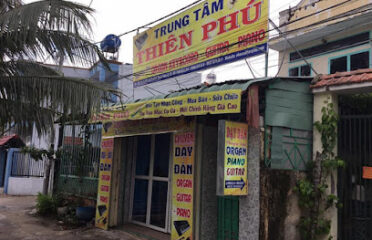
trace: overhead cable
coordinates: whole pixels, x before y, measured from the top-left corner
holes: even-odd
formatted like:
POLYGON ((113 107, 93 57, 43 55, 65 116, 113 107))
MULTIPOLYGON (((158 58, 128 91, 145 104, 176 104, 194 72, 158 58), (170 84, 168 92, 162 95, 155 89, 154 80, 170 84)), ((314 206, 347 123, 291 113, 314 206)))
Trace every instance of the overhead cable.
MULTIPOLYGON (((372 8, 368 8, 357 12, 348 13, 344 15, 339 16, 323 21, 311 24, 311 25, 292 30, 285 32, 281 32, 281 35, 285 36, 287 34, 298 30, 299 29, 304 29, 310 27, 311 27, 332 21, 349 16, 355 15, 358 14, 372 10, 372 8)), ((151 69, 150 70, 146 70, 131 74, 130 76, 134 75, 135 76, 140 76, 153 75, 151 74, 147 74, 150 73, 151 69)), ((228 45, 223 48, 228 48, 244 42, 244 40, 243 40, 228 45)), ((266 33, 267 33, 274 30, 279 30, 279 28, 275 29, 276 28, 266 31, 266 33)), ((198 55, 205 58, 206 53, 202 53, 198 55)), ((310 15, 307 16, 310 17, 310 15)), ((217 49, 220 50, 222 49, 217 49)))

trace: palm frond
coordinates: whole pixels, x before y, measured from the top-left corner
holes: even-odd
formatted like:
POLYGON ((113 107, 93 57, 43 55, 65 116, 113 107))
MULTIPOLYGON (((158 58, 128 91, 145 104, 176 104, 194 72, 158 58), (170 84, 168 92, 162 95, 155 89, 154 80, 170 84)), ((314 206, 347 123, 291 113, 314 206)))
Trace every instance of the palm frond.
POLYGON ((0 32, 9 32, 27 29, 47 29, 65 31, 73 33, 77 33, 84 32, 89 34, 91 31, 91 25, 88 17, 94 10, 90 8, 73 2, 58 0, 44 0, 16 6, 16 7, 10 9, 0 16, 0 32))
POLYGON ((12 9, 21 5, 22 5, 22 1, 20 0, 1 0, 0 3, 0 14, 2 14, 10 10, 11 9, 12 9))
POLYGON ((40 107, 40 106, 22 102, 23 101, 16 101, 5 99, 0 99, 0 105, 2 106, 0 109, 0 128, 5 129, 9 126, 14 125, 19 133, 31 133, 34 125, 39 133, 44 133, 52 128, 54 121, 55 111, 44 107, 40 107))
POLYGON ((18 110, 14 111, 9 110, 9 107, 3 108, 0 116, 2 125, 10 123, 9 121, 20 124, 24 127, 31 126, 35 123, 39 131, 46 129, 50 129, 52 123, 51 119, 57 115, 84 115, 88 118, 94 113, 99 112, 102 101, 108 101, 112 99, 112 95, 121 96, 119 92, 114 90, 112 86, 99 82, 88 81, 84 79, 61 77, 63 76, 48 76, 42 77, 32 76, 0 76, 0 103, 2 107, 5 102, 11 102, 10 107, 18 110), (25 117, 22 113, 30 111, 34 114, 29 114, 25 117), (11 114, 7 117, 7 113, 11 114), (21 111, 21 113, 16 112, 21 111))
POLYGON ((56 117, 63 119, 89 118, 92 114, 99 111, 102 102, 112 100, 112 94, 121 97, 120 93, 111 86, 98 82, 94 82, 83 79, 62 77, 58 72, 40 65, 36 61, 51 56, 55 59, 66 58, 72 63, 86 64, 90 65, 97 60, 97 56, 107 67, 108 65, 99 48, 88 40, 91 33, 91 28, 89 17, 93 12, 91 8, 63 0, 44 0, 27 4, 22 4, 21 0, 0 0, 0 129, 4 129, 8 126, 16 124, 21 129, 29 129, 35 125, 39 132, 46 132, 52 129, 53 121, 56 117))
POLYGON ((0 52, 2 58, 17 59, 21 59, 25 58, 30 59, 43 58, 50 56, 56 58, 61 54, 67 57, 70 62, 74 64, 87 65, 91 65, 97 61, 97 56, 100 61, 104 62, 106 61, 103 55, 97 46, 93 44, 89 41, 77 34, 73 34, 61 31, 49 30, 41 30, 37 31, 31 31, 15 32, 0 34, 0 52), (19 44, 18 39, 23 38, 22 44, 19 44), (24 35, 26 37, 18 36, 20 35, 24 35))
POLYGON ((55 76, 60 76, 63 74, 53 69, 42 64, 37 62, 26 61, 18 60, 20 61, 15 61, 1 62, 0 60, 0 75, 5 76, 55 76))
POLYGON ((71 63, 79 62, 79 64, 90 64, 97 61, 97 53, 101 61, 104 59, 98 47, 87 40, 91 33, 91 25, 88 17, 93 11, 91 8, 71 2, 58 0, 51 0, 47 1, 40 1, 16 7, 0 15, 0 57, 3 59, 7 57, 11 59, 24 58, 33 59, 45 57, 45 54, 51 55, 55 58, 57 54, 61 56, 67 56, 71 63))

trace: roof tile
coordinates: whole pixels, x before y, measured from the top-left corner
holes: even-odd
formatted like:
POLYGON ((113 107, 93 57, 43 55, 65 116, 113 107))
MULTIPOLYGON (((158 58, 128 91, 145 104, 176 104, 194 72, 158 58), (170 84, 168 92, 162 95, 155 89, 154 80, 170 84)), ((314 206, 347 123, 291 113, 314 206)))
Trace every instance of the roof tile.
POLYGON ((3 146, 4 145, 9 141, 14 138, 20 138, 16 135, 15 134, 8 136, 4 136, 0 138, 0 146, 3 146))
POLYGON ((324 75, 320 76, 320 78, 316 82, 311 85, 311 88, 318 88, 331 86, 342 85, 347 85, 365 82, 372 82, 372 69, 358 69, 358 70, 347 72, 338 72, 334 74, 324 75))

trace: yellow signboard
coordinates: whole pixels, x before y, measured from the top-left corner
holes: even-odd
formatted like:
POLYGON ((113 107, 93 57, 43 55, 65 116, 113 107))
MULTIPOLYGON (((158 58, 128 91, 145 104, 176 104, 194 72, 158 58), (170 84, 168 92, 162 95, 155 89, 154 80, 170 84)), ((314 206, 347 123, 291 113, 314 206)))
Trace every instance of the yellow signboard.
POLYGON ((194 131, 176 133, 174 136, 173 162, 172 187, 172 217, 171 236, 171 240, 177 240, 181 239, 188 240, 193 240, 193 208, 194 170, 195 140, 195 135, 194 131))
POLYGON ((247 169, 248 132, 248 124, 244 123, 225 121, 224 120, 219 122, 219 144, 218 148, 219 153, 218 160, 217 195, 232 196, 240 196, 248 194, 247 169))
POLYGON ((92 121, 109 122, 128 120, 150 119, 162 117, 167 117, 190 116, 210 114, 240 113, 241 109, 241 90, 233 89, 235 90, 230 90, 202 93, 185 95, 177 97, 162 99, 158 99, 129 104, 105 110, 104 112, 94 117, 92 121))
POLYGON ((99 171, 99 175, 98 192, 97 199, 96 218, 95 223, 96 227, 106 230, 108 229, 108 223, 110 196, 111 186, 112 164, 114 144, 114 139, 102 139, 101 144, 101 155, 99 171))
POLYGON ((267 52, 268 28, 268 0, 207 0, 169 19, 134 37, 133 57, 134 67, 134 86, 136 87, 144 85, 191 72, 200 70, 235 61, 267 52))
POLYGON ((155 134, 157 133, 172 132, 187 128, 192 126, 193 122, 188 120, 183 117, 178 117, 180 118, 144 119, 145 120, 129 121, 107 122, 103 124, 104 133, 103 138, 108 138, 130 136, 139 135, 149 133, 155 134))

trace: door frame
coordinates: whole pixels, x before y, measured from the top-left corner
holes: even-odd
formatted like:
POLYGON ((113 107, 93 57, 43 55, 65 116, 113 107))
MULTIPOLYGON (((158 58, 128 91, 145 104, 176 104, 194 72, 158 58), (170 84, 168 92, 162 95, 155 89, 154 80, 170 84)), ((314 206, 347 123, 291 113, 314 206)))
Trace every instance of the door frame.
POLYGON ((167 133, 149 134, 142 134, 145 135, 150 135, 151 137, 150 164, 149 162, 149 176, 136 176, 137 151, 138 143, 138 135, 135 139, 134 144, 134 149, 132 163, 131 190, 130 201, 129 216, 130 222, 135 224, 153 229, 162 232, 167 233, 171 233, 171 212, 172 188, 171 184, 173 160, 173 132, 165 132, 167 133), (153 181, 159 181, 168 183, 168 192, 166 210, 166 215, 165 228, 163 228, 150 224, 151 214, 151 207, 152 191, 153 181), (154 165, 155 141, 155 136, 159 134, 170 134, 169 158, 168 177, 169 178, 153 176, 154 165), (147 206, 146 213, 146 223, 140 222, 133 219, 133 205, 135 186, 135 179, 145 180, 149 181, 148 182, 147 206))

